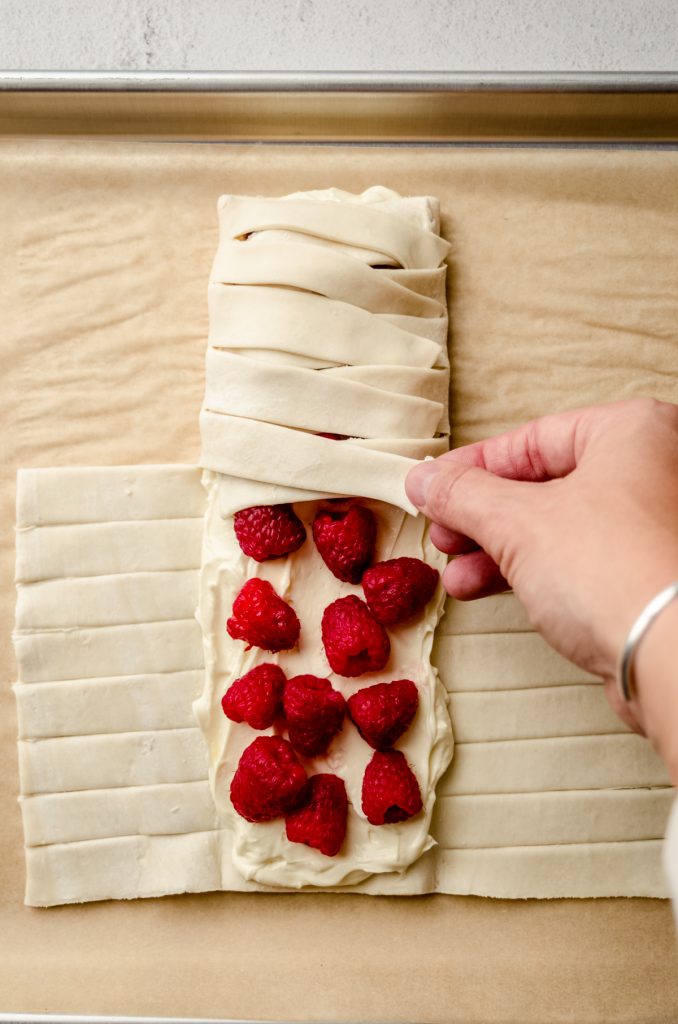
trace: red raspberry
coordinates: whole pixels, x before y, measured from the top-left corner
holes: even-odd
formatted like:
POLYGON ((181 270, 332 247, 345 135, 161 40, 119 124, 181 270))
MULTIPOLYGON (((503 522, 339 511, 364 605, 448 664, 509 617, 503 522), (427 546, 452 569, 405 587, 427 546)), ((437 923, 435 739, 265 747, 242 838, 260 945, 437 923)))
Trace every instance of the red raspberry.
POLYGON ((327 774, 316 774, 309 779, 306 789, 305 800, 301 807, 286 817, 286 837, 292 842, 303 843, 318 850, 327 856, 335 856, 340 850, 345 838, 347 824, 348 802, 344 783, 337 775, 327 774))
POLYGON ((418 693, 416 685, 407 678, 387 683, 382 683, 361 689, 351 696, 347 701, 349 714, 361 735, 369 745, 378 750, 383 750, 392 746, 408 728, 416 713, 418 705, 418 693))
POLYGON ((370 509, 359 505, 354 505, 346 511, 321 510, 317 513, 313 523, 313 536, 318 550, 323 560, 335 577, 343 581, 355 584, 359 583, 366 568, 373 559, 376 540, 376 520, 370 509))
POLYGON ((300 632, 300 621, 293 609, 279 597, 269 582, 258 578, 252 578, 243 585, 233 604, 233 614, 227 621, 226 628, 232 638, 245 640, 249 648, 255 646, 271 652, 276 652, 294 647, 298 640, 300 632))
POLYGON ((386 631, 373 617, 365 603, 353 594, 333 601, 324 611, 321 626, 323 643, 328 661, 333 671, 342 676, 351 677, 382 669, 388 660, 390 652, 390 642, 386 631))
POLYGON ((362 809, 371 825, 379 825, 403 821, 418 813, 422 808, 422 801, 418 783, 402 752, 393 750, 375 752, 364 774, 362 790, 362 809))
POLYGON ((283 672, 278 665, 271 663, 263 663, 256 666, 235 681, 229 688, 222 699, 222 708, 226 716, 235 723, 245 722, 254 729, 268 729, 282 712, 282 696, 286 680, 283 672))
POLYGON ((374 617, 382 624, 392 626, 413 617, 426 605, 433 595, 437 587, 439 576, 438 570, 417 558, 402 557, 377 563, 365 573, 362 583, 366 601, 374 617))
POLYGON ((345 713, 345 702, 343 696, 333 688, 329 680, 308 674, 296 676, 288 680, 285 686, 283 697, 283 705, 289 731, 289 738, 294 750, 306 757, 318 756, 326 751, 331 741, 342 726, 345 713))
POLYGON ((306 529, 289 504, 250 507, 235 513, 234 520, 234 529, 240 546, 244 553, 259 562, 284 556, 298 549, 303 543, 306 537, 306 529))
POLYGON ((298 761, 288 741, 278 736, 263 736, 255 739, 244 751, 232 780, 230 789, 231 801, 237 813, 247 820, 253 822, 264 822, 291 812, 303 799, 307 778, 305 770, 298 761))

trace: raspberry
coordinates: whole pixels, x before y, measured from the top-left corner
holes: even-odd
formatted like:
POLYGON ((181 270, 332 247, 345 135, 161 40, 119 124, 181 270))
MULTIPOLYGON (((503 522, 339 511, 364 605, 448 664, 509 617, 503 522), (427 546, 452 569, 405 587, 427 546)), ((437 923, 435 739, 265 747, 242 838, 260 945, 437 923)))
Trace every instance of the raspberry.
POLYGON ((349 714, 361 735, 369 745, 378 750, 383 750, 392 746, 408 728, 416 713, 418 705, 418 692, 415 684, 411 680, 403 679, 387 683, 382 683, 361 689, 351 696, 347 701, 349 714))
POLYGON ((366 603, 374 616, 381 624, 391 626, 402 622, 414 616, 426 605, 433 595, 437 587, 439 575, 438 571, 419 559, 408 557, 402 557, 377 563, 365 573, 362 582, 366 603))
POLYGON ((284 556, 298 549, 306 538, 306 529, 289 504, 254 506, 235 513, 234 520, 234 530, 240 546, 244 553, 259 562, 284 556))
POLYGON ((297 643, 300 632, 300 621, 293 609, 279 597, 269 582, 258 578, 251 578, 243 585, 233 604, 233 614, 228 620, 226 625, 227 631, 232 638, 245 640, 249 648, 254 646, 273 652, 290 649, 297 643))
POLYGON ((323 643, 328 661, 333 671, 342 676, 351 677, 382 669, 388 660, 390 652, 390 642, 386 631, 373 617, 366 604, 354 594, 334 601, 324 610, 321 627, 323 643))
POLYGON ((292 842, 303 843, 318 850, 327 856, 335 856, 340 850, 345 838, 347 824, 348 802, 344 783, 337 775, 327 774, 318 774, 311 777, 307 783, 304 804, 286 818, 286 837, 292 842))
POLYGON ((263 663, 256 666, 235 681, 229 688, 222 699, 222 708, 226 716, 232 721, 238 723, 245 722, 254 729, 265 729, 270 727, 282 711, 282 695, 286 680, 283 672, 277 664, 263 663))
POLYGON ((373 559, 376 540, 376 521, 373 513, 368 508, 354 504, 348 511, 322 510, 317 513, 313 523, 313 536, 318 550, 323 560, 335 577, 343 581, 355 584, 359 583, 366 568, 373 559))
POLYGON ((362 789, 362 809, 371 825, 379 825, 403 821, 418 813, 422 808, 422 799, 417 781, 402 752, 393 750, 375 752, 365 771, 362 789))
POLYGON ((256 738, 244 751, 232 780, 230 789, 231 801, 237 813, 247 820, 253 822, 264 822, 291 812, 303 799, 307 778, 305 770, 298 761, 288 741, 278 736, 264 736, 256 738))
POLYGON ((333 688, 329 680, 308 674, 295 676, 287 681, 284 691, 283 704, 289 732, 289 738, 294 750, 306 757, 313 757, 324 753, 337 732, 341 729, 345 713, 345 702, 343 696, 333 688))

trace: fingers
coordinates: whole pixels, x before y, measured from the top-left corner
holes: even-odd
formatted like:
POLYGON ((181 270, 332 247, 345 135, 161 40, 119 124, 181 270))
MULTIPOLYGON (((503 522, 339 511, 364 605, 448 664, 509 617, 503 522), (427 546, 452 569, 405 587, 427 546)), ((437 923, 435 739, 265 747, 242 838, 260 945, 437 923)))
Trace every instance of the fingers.
POLYGON ((520 505, 528 496, 523 489, 532 490, 531 485, 499 478, 482 469, 439 458, 418 464, 410 473, 406 481, 407 493, 413 502, 427 517, 447 531, 443 536, 449 540, 453 549, 457 544, 463 549, 465 545, 461 539, 453 538, 450 533, 470 538, 489 553, 498 563, 505 542, 512 528, 512 522, 516 514, 520 515, 520 505))
POLYGON ((511 589, 495 563, 484 551, 475 551, 460 556, 452 560, 443 573, 442 582, 448 594, 458 600, 465 601, 487 596, 511 589))
POLYGON ((470 538, 453 530, 448 529, 443 526, 434 523, 431 527, 430 532, 430 537, 434 545, 441 551, 449 555, 460 555, 477 549, 478 545, 470 538))
POLYGON ((614 415, 621 403, 616 403, 606 406, 590 407, 547 416, 531 421, 512 431, 466 446, 454 449, 439 458, 485 469, 494 474, 508 479, 537 482, 566 476, 575 468, 592 430, 601 419, 614 415))

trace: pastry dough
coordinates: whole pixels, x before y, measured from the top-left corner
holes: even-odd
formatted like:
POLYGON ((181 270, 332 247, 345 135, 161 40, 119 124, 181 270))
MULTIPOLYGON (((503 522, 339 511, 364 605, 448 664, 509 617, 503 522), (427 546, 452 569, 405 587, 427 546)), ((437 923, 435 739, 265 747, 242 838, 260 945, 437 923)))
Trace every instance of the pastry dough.
MULTIPOLYGON (((458 756, 441 782, 431 831, 439 844, 402 875, 381 875, 360 884, 358 892, 414 894, 433 891, 509 897, 666 896, 661 864, 661 841, 673 794, 662 766, 644 741, 626 732, 608 710, 600 685, 557 656, 530 629, 516 598, 504 595, 471 604, 449 603, 436 637, 435 656, 455 720, 458 756)), ((203 683, 202 654, 198 630, 182 650, 184 665, 166 673, 113 676, 109 663, 99 660, 97 677, 26 682, 22 671, 16 688, 22 768, 20 804, 24 821, 27 875, 26 902, 37 905, 227 889, 250 890, 264 887, 243 880, 229 858, 229 833, 219 829, 191 705, 203 683), (104 750, 117 752, 119 769, 111 789, 105 776, 82 772, 74 791, 64 785, 83 748, 96 764, 104 750)), ((112 534, 129 522, 161 515, 191 519, 201 531, 205 499, 195 467, 21 471, 17 485, 22 528, 17 536, 18 555, 26 539, 65 514, 86 524, 88 516, 109 521, 112 534), (131 501, 125 493, 130 478, 135 483, 131 501)), ((63 576, 51 580, 53 602, 31 601, 45 583, 19 583, 19 600, 30 616, 30 634, 18 629, 17 639, 29 643, 46 633, 69 645, 83 605, 72 608, 58 597, 81 579, 78 545, 59 551, 63 576)), ((190 617, 195 595, 185 590, 186 606, 176 608, 176 595, 161 587, 151 596, 145 574, 125 573, 124 552, 106 575, 85 577, 94 606, 99 585, 109 594, 112 578, 120 582, 127 601, 138 580, 149 604, 133 603, 141 616, 167 629, 165 607, 190 617)), ((198 555, 191 570, 198 579, 198 555)))

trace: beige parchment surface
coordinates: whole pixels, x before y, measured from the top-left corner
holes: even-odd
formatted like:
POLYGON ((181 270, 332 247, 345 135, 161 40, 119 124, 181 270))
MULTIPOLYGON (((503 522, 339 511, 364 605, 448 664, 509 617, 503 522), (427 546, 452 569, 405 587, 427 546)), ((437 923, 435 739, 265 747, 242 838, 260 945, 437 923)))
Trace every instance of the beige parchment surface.
POLYGON ((215 201, 220 192, 272 194, 333 185, 358 191, 378 181, 403 193, 437 194, 446 218, 443 231, 454 240, 451 281, 454 442, 472 440, 530 416, 590 402, 643 393, 678 400, 678 250, 678 153, 608 151, 138 145, 4 142, 0 152, 2 402, 3 445, 1 575, 2 678, 0 918, 4 949, 0 974, 0 1009, 9 1011, 150 1014, 281 1019, 493 1021, 669 1021, 678 1015, 678 971, 669 907, 659 900, 509 902, 443 896, 377 900, 348 896, 218 894, 34 911, 23 906, 23 857, 18 809, 12 652, 14 479, 17 466, 196 462, 206 323, 205 283, 216 242, 215 201))

